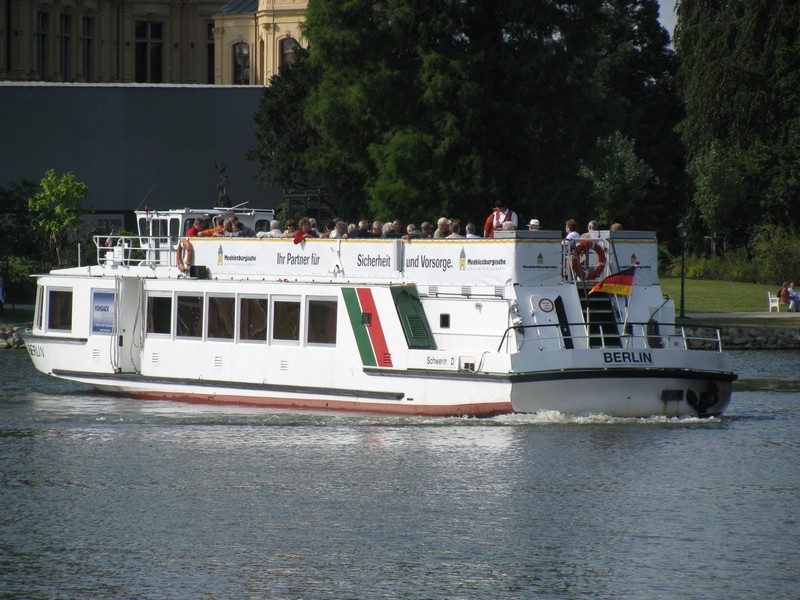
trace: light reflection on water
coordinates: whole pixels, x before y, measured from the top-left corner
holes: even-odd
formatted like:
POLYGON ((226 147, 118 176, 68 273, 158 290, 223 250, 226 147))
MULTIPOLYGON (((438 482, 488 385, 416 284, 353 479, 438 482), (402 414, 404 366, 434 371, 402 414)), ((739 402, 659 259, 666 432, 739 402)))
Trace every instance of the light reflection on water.
POLYGON ((80 597, 195 598, 246 597, 294 598, 431 597, 464 598, 796 598, 800 528, 797 516, 800 397, 796 390, 800 352, 730 353, 739 375, 729 413, 716 419, 615 419, 602 416, 573 418, 554 413, 503 416, 490 419, 394 417, 143 402, 90 393, 83 387, 35 374, 22 352, 0 355, 0 576, 0 596, 70 598, 80 597))

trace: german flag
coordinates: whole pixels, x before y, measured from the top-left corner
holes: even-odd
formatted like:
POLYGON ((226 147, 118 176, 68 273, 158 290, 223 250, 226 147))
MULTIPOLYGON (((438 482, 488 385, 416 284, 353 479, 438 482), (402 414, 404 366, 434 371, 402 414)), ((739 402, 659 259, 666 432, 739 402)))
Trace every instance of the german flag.
POLYGON ((608 276, 596 284, 589 293, 602 292, 613 294, 630 296, 632 294, 634 279, 635 267, 632 267, 608 276))

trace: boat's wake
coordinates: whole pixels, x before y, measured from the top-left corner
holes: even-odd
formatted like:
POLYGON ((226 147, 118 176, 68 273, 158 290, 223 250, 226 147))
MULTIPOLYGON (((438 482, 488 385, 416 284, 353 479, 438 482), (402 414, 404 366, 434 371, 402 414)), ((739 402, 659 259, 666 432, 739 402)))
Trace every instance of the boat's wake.
POLYGON ((602 414, 578 416, 565 414, 557 411, 544 411, 526 414, 509 414, 486 418, 458 417, 405 416, 327 411, 276 409, 247 406, 191 404, 167 401, 144 401, 94 394, 73 393, 66 396, 38 393, 33 395, 37 409, 53 418, 74 418, 79 415, 89 416, 95 421, 132 423, 167 422, 178 425, 210 425, 295 427, 470 427, 581 426, 631 425, 677 425, 719 423, 721 418, 674 417, 658 416, 644 417, 614 417, 602 414))

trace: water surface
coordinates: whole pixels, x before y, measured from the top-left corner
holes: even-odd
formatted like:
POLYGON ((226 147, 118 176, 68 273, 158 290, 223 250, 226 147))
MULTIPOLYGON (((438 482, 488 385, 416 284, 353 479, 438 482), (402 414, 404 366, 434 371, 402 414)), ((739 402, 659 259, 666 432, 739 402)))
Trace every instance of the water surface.
POLYGON ((128 400, 91 393, 87 388, 36 374, 23 351, 0 354, 0 596, 27 598, 648 598, 797 598, 800 567, 799 491, 800 352, 731 352, 739 376, 729 413, 716 419, 654 419, 566 418, 556 413, 477 419, 428 419, 217 407, 128 400))

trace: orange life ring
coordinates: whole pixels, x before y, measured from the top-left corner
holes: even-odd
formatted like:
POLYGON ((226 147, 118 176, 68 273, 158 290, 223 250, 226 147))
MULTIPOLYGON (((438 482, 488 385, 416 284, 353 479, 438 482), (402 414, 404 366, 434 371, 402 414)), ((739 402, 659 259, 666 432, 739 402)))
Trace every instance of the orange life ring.
POLYGON ((193 248, 188 238, 182 238, 179 242, 177 247, 176 254, 177 266, 182 273, 186 272, 193 262, 194 255, 193 248))
POLYGON ((577 244, 572 254, 572 265, 576 274, 579 274, 582 279, 589 280, 594 280, 603 272, 606 262, 606 255, 604 249, 600 243, 595 241, 587 240, 577 244), (593 269, 589 270, 581 266, 579 258, 582 253, 590 250, 594 250, 598 257, 598 263, 593 269))

